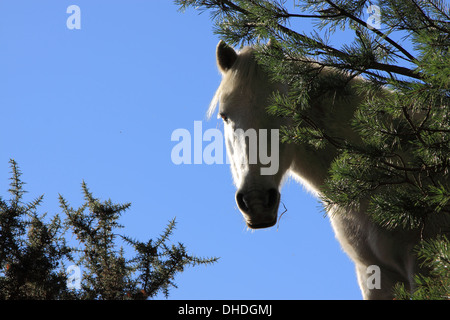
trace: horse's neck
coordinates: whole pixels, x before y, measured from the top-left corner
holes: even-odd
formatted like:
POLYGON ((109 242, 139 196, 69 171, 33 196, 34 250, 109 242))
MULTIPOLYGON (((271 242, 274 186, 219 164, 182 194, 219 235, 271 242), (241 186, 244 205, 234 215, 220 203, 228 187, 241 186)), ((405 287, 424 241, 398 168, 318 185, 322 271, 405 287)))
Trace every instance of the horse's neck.
POLYGON ((322 187, 327 177, 330 166, 337 153, 335 148, 332 146, 317 150, 309 146, 297 145, 295 148, 294 157, 290 169, 291 173, 306 187, 315 194, 319 194, 322 187))
MULTIPOLYGON (((330 143, 326 143, 324 148, 318 149, 309 145, 295 145, 294 156, 290 170, 306 187, 315 193, 319 193, 325 181, 328 176, 330 167, 332 162, 338 154, 337 148, 330 143)), ((358 136, 351 128, 350 122, 352 118, 357 105, 361 102, 361 98, 357 96, 338 101, 322 100, 311 105, 312 112, 308 116, 325 131, 328 136, 354 142, 360 139, 358 136)))

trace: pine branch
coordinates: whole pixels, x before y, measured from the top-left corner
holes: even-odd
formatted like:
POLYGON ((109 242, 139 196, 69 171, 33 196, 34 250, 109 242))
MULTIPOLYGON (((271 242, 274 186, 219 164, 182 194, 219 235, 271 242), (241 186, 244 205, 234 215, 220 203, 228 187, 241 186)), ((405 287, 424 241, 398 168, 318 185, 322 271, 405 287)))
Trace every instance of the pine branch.
MULTIPOLYGON (((329 0, 325 0, 332 8, 341 14, 349 18, 353 21, 369 30, 385 40, 390 44, 396 48, 401 52, 412 62, 413 62, 417 59, 412 55, 405 49, 386 35, 386 34, 375 28, 371 28, 368 24, 355 16, 341 7, 340 7, 333 2, 329 0)), ((403 73, 398 72, 398 73, 403 74, 403 73)), ((389 70, 385 70, 383 71, 387 71, 389 70)))

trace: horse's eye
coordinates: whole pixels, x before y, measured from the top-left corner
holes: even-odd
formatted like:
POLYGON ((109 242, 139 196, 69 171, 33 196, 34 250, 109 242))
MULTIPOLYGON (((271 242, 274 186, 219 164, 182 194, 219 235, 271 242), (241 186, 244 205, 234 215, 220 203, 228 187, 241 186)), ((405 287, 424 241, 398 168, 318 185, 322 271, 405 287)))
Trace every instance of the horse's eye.
POLYGON ((221 113, 219 114, 221 118, 222 118, 224 122, 228 122, 228 118, 227 115, 223 114, 225 113, 221 113))

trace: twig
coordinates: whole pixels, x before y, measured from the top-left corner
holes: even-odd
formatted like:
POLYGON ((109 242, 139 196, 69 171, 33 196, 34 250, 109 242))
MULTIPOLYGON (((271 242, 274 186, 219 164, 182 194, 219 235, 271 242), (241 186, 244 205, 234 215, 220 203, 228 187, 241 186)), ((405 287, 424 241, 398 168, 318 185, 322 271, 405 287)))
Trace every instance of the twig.
POLYGON ((281 218, 287 211, 287 209, 282 201, 280 201, 284 208, 285 209, 280 215, 277 222, 277 233, 279 228, 279 223, 281 218))

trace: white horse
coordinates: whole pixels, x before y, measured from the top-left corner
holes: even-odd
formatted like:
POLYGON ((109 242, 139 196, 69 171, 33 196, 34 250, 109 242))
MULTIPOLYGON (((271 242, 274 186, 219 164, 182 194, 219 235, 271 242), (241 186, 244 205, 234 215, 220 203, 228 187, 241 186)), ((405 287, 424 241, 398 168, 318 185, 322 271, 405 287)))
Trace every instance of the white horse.
MULTIPOLYGON (((327 176, 331 163, 338 153, 332 148, 315 149, 301 144, 279 144, 279 167, 277 173, 270 175, 262 175, 260 169, 265 166, 259 160, 255 163, 249 162, 251 147, 245 138, 239 137, 234 133, 238 130, 245 131, 252 129, 278 129, 289 120, 267 114, 268 99, 274 91, 287 92, 287 86, 271 83, 267 75, 257 63, 252 53, 254 49, 246 47, 238 53, 224 42, 220 41, 216 50, 217 65, 222 75, 222 81, 211 103, 208 113, 210 117, 219 104, 219 115, 224 121, 224 133, 233 179, 237 188, 236 201, 248 227, 253 229, 271 227, 276 223, 280 197, 280 186, 285 175, 290 174, 317 196, 321 195, 321 189, 327 176)), ((341 208, 334 208, 329 216, 335 233, 343 249, 355 263, 358 281, 364 299, 393 299, 392 288, 398 282, 404 283, 406 288, 413 289, 413 277, 417 270, 417 263, 412 250, 417 241, 417 233, 403 233, 386 231, 371 221, 362 204, 358 211, 338 212, 341 208), (374 272, 379 272, 378 283, 371 282, 374 272)), ((336 136, 352 140, 356 134, 350 128, 349 124, 357 105, 362 101, 361 97, 356 96, 345 101, 321 99, 314 104, 322 124, 329 124, 327 130, 338 133, 336 136)), ((268 138, 268 149, 272 149, 268 138)))

